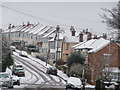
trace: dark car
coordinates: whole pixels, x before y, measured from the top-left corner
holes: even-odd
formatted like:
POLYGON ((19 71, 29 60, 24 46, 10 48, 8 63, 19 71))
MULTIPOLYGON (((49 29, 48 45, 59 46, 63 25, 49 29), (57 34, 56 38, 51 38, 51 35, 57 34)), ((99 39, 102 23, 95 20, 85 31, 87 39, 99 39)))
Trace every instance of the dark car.
POLYGON ((25 76, 25 71, 22 65, 15 65, 14 67, 13 65, 12 74, 19 76, 25 76))
POLYGON ((15 68, 13 72, 14 75, 21 76, 25 76, 25 73, 24 68, 15 68))
POLYGON ((57 69, 53 67, 51 67, 47 69, 47 74, 57 75, 57 69))

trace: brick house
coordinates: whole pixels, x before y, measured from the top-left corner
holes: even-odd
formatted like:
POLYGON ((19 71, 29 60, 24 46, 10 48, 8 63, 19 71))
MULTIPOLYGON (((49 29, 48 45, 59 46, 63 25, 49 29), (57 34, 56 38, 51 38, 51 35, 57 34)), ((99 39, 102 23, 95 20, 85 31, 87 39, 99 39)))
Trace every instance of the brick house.
POLYGON ((93 84, 95 84, 95 80, 102 75, 102 71, 106 66, 109 67, 107 66, 112 67, 118 67, 120 70, 120 60, 119 62, 120 54, 120 48, 116 43, 112 42, 111 42, 108 40, 102 39, 104 38, 100 38, 98 39, 92 39, 79 45, 80 46, 75 47, 76 50, 78 50, 82 51, 86 49, 87 51, 88 58, 87 59, 87 79, 88 83, 93 84), (108 58, 110 59, 106 59, 105 56, 106 55, 111 55, 108 58))

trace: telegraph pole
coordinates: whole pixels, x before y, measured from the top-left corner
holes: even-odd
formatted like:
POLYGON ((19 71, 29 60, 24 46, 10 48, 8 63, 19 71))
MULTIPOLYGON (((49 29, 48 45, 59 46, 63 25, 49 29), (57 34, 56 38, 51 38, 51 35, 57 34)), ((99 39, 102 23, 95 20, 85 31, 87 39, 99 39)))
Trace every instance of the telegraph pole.
POLYGON ((8 28, 9 30, 9 49, 11 45, 10 35, 11 31, 11 25, 10 23, 8 28))
POLYGON ((56 62, 58 58, 58 48, 59 44, 58 46, 59 42, 59 32, 60 28, 59 25, 57 25, 56 30, 56 39, 57 37, 56 42, 56 62))
POLYGON ((0 72, 2 72, 2 29, 0 29, 0 72))

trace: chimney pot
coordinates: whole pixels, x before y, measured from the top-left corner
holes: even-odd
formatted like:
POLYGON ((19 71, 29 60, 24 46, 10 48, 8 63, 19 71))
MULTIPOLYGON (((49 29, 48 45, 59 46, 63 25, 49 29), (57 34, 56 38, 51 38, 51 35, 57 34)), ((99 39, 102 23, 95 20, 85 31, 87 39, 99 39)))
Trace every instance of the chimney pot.
POLYGON ((92 33, 88 32, 87 36, 87 40, 93 39, 92 38, 92 33))
POLYGON ((27 26, 31 25, 30 24, 29 20, 27 23, 27 26))
POLYGON ((74 26, 71 26, 70 30, 72 34, 72 36, 75 36, 75 32, 76 32, 74 28, 74 26))
POLYGON ((11 29, 11 25, 10 23, 8 29, 11 29))
POLYGON ((83 33, 80 33, 79 36, 79 42, 83 42, 83 33))
POLYGON ((105 33, 104 32, 102 37, 105 39, 107 39, 107 34, 105 33))

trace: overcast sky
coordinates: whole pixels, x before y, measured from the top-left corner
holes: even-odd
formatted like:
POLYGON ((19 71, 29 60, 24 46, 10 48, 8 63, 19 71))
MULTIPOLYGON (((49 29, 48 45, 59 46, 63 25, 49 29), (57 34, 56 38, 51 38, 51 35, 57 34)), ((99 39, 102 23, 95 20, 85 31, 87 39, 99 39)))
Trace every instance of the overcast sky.
POLYGON ((3 2, 2 5, 6 6, 17 11, 17 12, 4 8, 2 8, 2 23, 4 27, 7 27, 9 23, 16 25, 22 24, 24 22, 25 24, 28 20, 29 21, 32 23, 36 23, 38 22, 44 25, 54 26, 59 25, 60 25, 60 27, 70 28, 71 25, 75 27, 76 29, 80 28, 81 29, 89 28, 92 32, 97 34, 101 34, 108 31, 106 25, 101 22, 102 20, 99 14, 100 12, 100 14, 104 13, 104 11, 100 9, 103 8, 111 9, 117 5, 117 2, 3 2), (23 14, 20 14, 21 13, 23 14))

